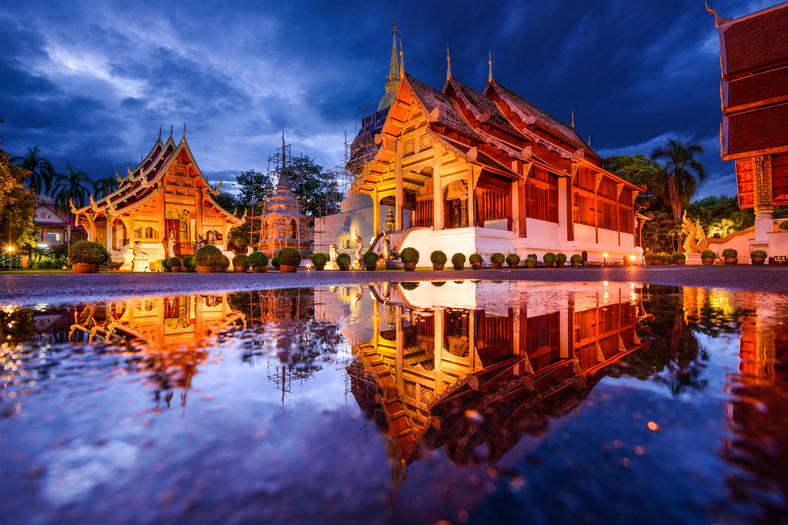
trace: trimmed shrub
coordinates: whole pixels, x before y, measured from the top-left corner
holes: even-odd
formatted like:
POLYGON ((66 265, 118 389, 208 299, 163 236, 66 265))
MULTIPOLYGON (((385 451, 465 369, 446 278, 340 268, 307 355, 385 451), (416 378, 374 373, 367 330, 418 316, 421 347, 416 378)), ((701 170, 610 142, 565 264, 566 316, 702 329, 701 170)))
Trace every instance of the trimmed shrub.
POLYGON ((183 260, 183 267, 192 269, 196 267, 196 263, 195 258, 194 256, 186 256, 183 260))
POLYGON ((520 257, 515 253, 511 253, 506 256, 506 262, 512 266, 516 266, 520 261, 520 257))
POLYGON ((312 263, 317 267, 323 267, 327 263, 329 259, 327 255, 322 253, 315 253, 311 258, 312 263))
POLYGON ((444 286, 446 283, 446 281, 431 281, 432 286, 439 287, 444 286))
POLYGON ((230 259, 226 256, 222 254, 219 266, 222 270, 226 270, 229 268, 230 264, 230 259))
POLYGON ((738 251, 732 248, 728 248, 723 250, 722 254, 723 258, 736 258, 738 255, 738 251))
POLYGON ((165 269, 165 264, 164 266, 165 261, 164 259, 160 259, 155 261, 154 262, 154 268, 157 268, 155 269, 160 270, 165 269))
POLYGON ((233 267, 249 267, 250 265, 248 256, 244 254, 238 254, 233 257, 232 262, 233 267))
POLYGON ((437 250, 431 253, 430 258, 432 264, 445 264, 447 260, 446 254, 443 251, 437 250))
POLYGON ((528 254, 527 258, 533 258, 534 260, 538 260, 538 258, 536 254, 532 253, 530 254, 528 254))
POLYGON ((212 245, 207 245, 198 250, 195 260, 197 266, 203 266, 220 267, 222 263, 222 257, 224 257, 220 250, 216 247, 212 245))
POLYGON ((778 226, 779 231, 786 232, 784 231, 788 231, 788 220, 783 220, 785 221, 781 221, 778 226))
POLYGON ((169 258, 168 258, 164 261, 165 267, 170 268, 178 268, 182 267, 182 261, 177 257, 171 257, 169 258))
POLYGON ((704 250, 701 254, 701 258, 709 258, 716 259, 718 255, 714 252, 710 250, 704 250))
POLYGON ((525 260, 525 263, 528 264, 536 264, 537 260, 536 257, 533 257, 529 255, 525 260))
POLYGON ((300 253, 297 249, 290 247, 286 247, 281 249, 278 255, 280 265, 295 266, 299 266, 302 258, 300 253))
POLYGON ((400 285, 404 290, 412 290, 416 289, 419 285, 419 282, 401 282, 400 285))
POLYGON ((262 267, 266 267, 269 261, 268 256, 264 253, 259 251, 255 251, 248 256, 248 263, 250 267, 255 268, 262 267))
POLYGON ((460 253, 456 253, 452 256, 451 260, 452 264, 464 264, 466 261, 466 257, 464 254, 460 253))
POLYGON ((767 253, 763 250, 753 250, 755 251, 751 252, 750 257, 752 259, 764 259, 767 257, 767 253))
POLYGON ((560 265, 565 263, 567 259, 567 257, 566 255, 562 253, 558 253, 557 255, 556 253, 556 263, 560 265))
POLYGON ((376 265, 379 258, 378 254, 372 251, 367 251, 363 256, 362 260, 365 266, 372 266, 376 265))
POLYGON ((338 255, 336 260, 336 264, 341 267, 349 267, 351 262, 351 257, 347 254, 343 253, 338 255))
POLYGON ((280 262, 278 256, 276 256, 271 259, 271 266, 277 270, 279 270, 280 266, 280 262))
POLYGON ((471 264, 483 263, 483 258, 480 254, 476 253, 475 253, 471 255, 470 256, 468 260, 471 264))
POLYGON ((686 255, 682 252, 673 252, 675 253, 671 254, 671 259, 673 262, 681 260, 686 260, 686 255))
POLYGON ((505 260, 505 256, 501 253, 496 252, 491 255, 490 260, 491 263, 499 264, 503 264, 505 260))
POLYGON ((543 259, 544 263, 547 264, 552 264, 556 262, 556 256, 553 252, 548 252, 544 254, 543 259))
POLYGON ((403 249, 400 255, 400 260, 404 263, 414 263, 412 264, 418 263, 419 259, 419 252, 415 248, 410 247, 403 249))
POLYGON ((72 264, 80 263, 95 264, 100 265, 106 263, 109 259, 109 254, 106 249, 106 247, 99 243, 88 241, 80 241, 71 245, 69 252, 69 259, 72 264))
POLYGON ((670 263, 672 260, 672 258, 670 254, 666 253, 661 253, 660 255, 660 259, 664 262, 670 263))
POLYGON ((574 264, 578 263, 582 263, 583 259, 581 255, 579 254, 573 254, 570 259, 570 262, 574 264))

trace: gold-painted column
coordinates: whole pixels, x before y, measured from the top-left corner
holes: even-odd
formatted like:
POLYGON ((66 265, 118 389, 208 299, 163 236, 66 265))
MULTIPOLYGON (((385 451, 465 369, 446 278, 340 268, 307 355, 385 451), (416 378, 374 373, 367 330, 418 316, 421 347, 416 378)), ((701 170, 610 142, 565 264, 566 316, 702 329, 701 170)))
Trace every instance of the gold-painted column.
POLYGON ((763 155, 753 158, 754 195, 755 207, 755 242, 761 244, 768 243, 768 234, 774 231, 772 183, 771 155, 763 155))
POLYGON ((444 228, 444 217, 442 196, 441 173, 443 150, 441 144, 435 142, 433 152, 434 157, 433 160, 433 230, 440 230, 444 228))
POLYGON ((403 142, 398 137, 396 145, 395 173, 396 181, 395 210, 395 229, 400 232, 403 228, 403 208, 404 200, 403 179, 402 166, 403 142))

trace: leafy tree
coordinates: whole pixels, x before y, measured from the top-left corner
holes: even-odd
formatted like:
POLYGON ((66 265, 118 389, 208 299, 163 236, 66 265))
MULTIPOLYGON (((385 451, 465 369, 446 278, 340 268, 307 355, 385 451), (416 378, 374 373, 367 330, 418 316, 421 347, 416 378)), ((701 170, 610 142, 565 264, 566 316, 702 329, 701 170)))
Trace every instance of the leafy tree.
POLYGON ((293 160, 292 164, 286 168, 293 192, 305 215, 316 217, 323 216, 329 212, 338 208, 338 204, 342 197, 338 190, 336 182, 333 176, 323 170, 322 166, 316 164, 311 157, 300 157, 293 160))
POLYGON ((55 204, 67 212, 68 216, 68 230, 67 241, 70 246, 71 240, 71 202, 78 208, 85 206, 90 194, 87 184, 93 184, 89 177, 85 172, 77 171, 69 164, 66 168, 66 174, 58 174, 55 180, 55 187, 53 191, 54 199, 55 204))
POLYGON ((654 209, 660 208, 667 202, 664 190, 667 183, 666 174, 658 163, 641 154, 637 154, 633 156, 613 156, 610 163, 605 166, 608 171, 637 186, 645 186, 646 190, 639 192, 636 203, 642 204, 649 202, 649 208, 654 209))
POLYGON ((238 200, 239 203, 247 206, 259 202, 267 202, 274 193, 275 190, 272 173, 271 172, 263 173, 253 170, 249 170, 240 173, 236 178, 240 190, 238 200))
POLYGON ((110 194, 116 190, 119 183, 116 176, 112 175, 97 180, 92 183, 96 200, 104 197, 110 194))
POLYGON ((695 143, 686 143, 674 138, 669 138, 666 145, 655 148, 650 155, 652 160, 665 160, 664 169, 667 175, 666 194, 673 213, 673 217, 676 222, 681 219, 684 207, 694 195, 698 185, 704 181, 706 175, 705 166, 695 157, 702 154, 704 150, 702 145, 695 143))
POLYGON ((30 172, 30 176, 28 180, 28 187, 37 194, 42 195, 48 195, 51 190, 52 184, 56 176, 54 168, 50 161, 40 155, 40 150, 38 146, 28 149, 27 155, 11 157, 10 161, 15 164, 30 172))
POLYGON ((29 247, 35 243, 37 236, 37 228, 33 220, 35 212, 35 203, 36 195, 33 190, 24 188, 25 180, 31 172, 9 162, 8 154, 0 148, 0 245, 5 246, 29 247))
POLYGON ((234 209, 237 215, 242 213, 242 211, 239 212, 237 209, 240 203, 238 201, 233 195, 226 193, 221 193, 213 197, 216 202, 225 210, 229 213, 233 213, 234 209))

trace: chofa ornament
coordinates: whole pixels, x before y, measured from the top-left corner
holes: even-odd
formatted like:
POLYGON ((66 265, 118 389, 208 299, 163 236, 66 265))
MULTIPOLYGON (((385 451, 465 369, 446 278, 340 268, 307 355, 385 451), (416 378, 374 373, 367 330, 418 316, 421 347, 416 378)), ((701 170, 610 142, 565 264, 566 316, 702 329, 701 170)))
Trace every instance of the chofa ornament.
POLYGON ((687 218, 685 209, 682 220, 682 229, 687 235, 683 245, 685 253, 700 253, 705 249, 708 243, 705 233, 697 218, 694 223, 687 218))

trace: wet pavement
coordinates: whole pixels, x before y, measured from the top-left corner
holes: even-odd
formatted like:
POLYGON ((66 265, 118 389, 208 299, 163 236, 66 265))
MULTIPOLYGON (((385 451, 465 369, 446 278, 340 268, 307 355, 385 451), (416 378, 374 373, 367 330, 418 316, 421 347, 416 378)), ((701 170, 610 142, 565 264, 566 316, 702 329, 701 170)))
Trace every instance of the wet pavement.
MULTIPOLYGON (((416 281, 432 272, 407 273, 410 281, 299 287, 307 279, 369 279, 370 272, 281 275, 149 275, 48 276, 63 287, 26 300, 0 299, 0 522, 9 524, 134 523, 656 523, 783 523, 788 514, 788 294, 718 287, 662 286, 623 281, 627 268, 576 270, 516 270, 534 277, 585 272, 577 282, 457 280, 416 281), (267 278, 279 289, 251 289, 267 278), (73 291, 67 282, 101 283, 73 291), (190 289, 200 290, 186 294, 160 292, 190 289), (69 304, 67 297, 90 297, 69 304)), ((666 280, 678 268, 641 269, 666 280)), ((716 268, 697 278, 722 279, 716 268)), ((466 272, 474 277, 495 272, 466 272)))

